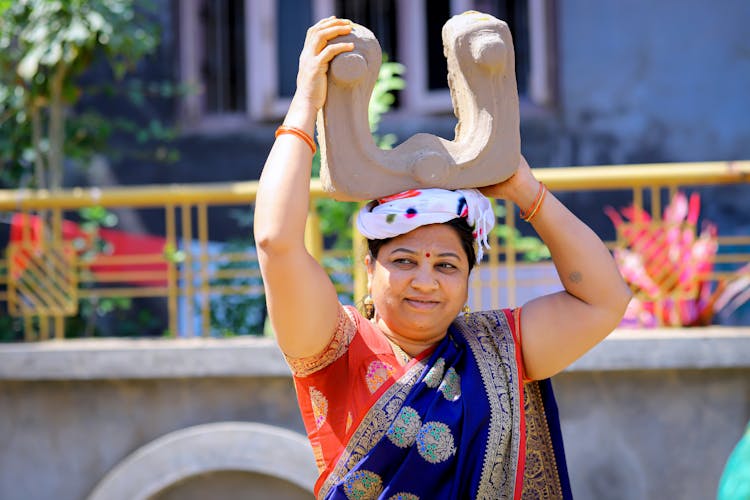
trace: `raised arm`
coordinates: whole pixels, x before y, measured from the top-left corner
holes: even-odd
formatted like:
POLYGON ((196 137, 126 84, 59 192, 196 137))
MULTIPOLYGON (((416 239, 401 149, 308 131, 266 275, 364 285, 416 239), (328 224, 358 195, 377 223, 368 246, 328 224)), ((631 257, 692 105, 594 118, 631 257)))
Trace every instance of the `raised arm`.
MULTIPOLYGON (((302 357, 316 354, 326 346, 334 332, 339 307, 337 295, 333 284, 323 269, 304 247, 305 224, 310 203, 309 191, 313 151, 305 140, 293 134, 282 134, 276 139, 262 171, 255 208, 254 233, 270 319, 282 351, 293 357, 302 357)), ((330 17, 319 22, 308 30, 300 59, 296 91, 283 124, 313 136, 316 114, 325 101, 326 95, 328 65, 335 55, 353 48, 351 43, 328 43, 331 39, 351 32, 350 21, 330 17)))
MULTIPOLYGON (((527 376, 532 379, 544 379, 561 371, 607 336, 619 324, 632 294, 621 276, 610 253, 598 236, 572 213, 551 193, 547 192, 531 221, 535 230, 548 247, 565 291, 537 298, 524 305, 521 320, 523 358, 527 376)), ((488 196, 509 199, 524 209, 534 206, 540 187, 523 157, 517 173, 506 182, 481 189, 488 196)))

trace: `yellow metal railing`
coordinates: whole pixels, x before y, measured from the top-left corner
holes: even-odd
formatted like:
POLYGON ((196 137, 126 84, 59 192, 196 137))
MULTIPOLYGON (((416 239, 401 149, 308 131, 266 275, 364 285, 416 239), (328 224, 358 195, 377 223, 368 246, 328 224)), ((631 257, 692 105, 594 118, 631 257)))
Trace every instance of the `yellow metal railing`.
MULTIPOLYGON (((25 223, 13 243, 0 259, 0 314, 12 314, 22 321, 26 339, 64 337, 64 317, 71 315, 71 301, 120 297, 139 298, 159 298, 165 302, 165 329, 173 335, 212 335, 211 299, 227 296, 262 296, 262 286, 254 252, 250 246, 239 251, 223 249, 216 242, 227 237, 212 235, 211 213, 234 206, 249 208, 255 200, 257 182, 226 183, 103 188, 75 188, 55 192, 26 190, 0 191, 0 212, 8 222, 11 215, 36 215, 41 222, 36 234, 25 223), (75 217, 75 210, 93 206, 135 212, 142 219, 157 220, 163 244, 156 252, 101 254, 93 260, 71 257, 70 242, 64 233, 67 221, 75 217)), ((553 192, 607 191, 617 195, 618 205, 631 203, 655 215, 661 214, 665 202, 678 191, 712 187, 719 193, 722 185, 747 183, 750 178, 750 161, 727 162, 584 167, 536 169, 535 173, 553 192)), ((542 293, 558 286, 552 267, 527 265, 513 238, 491 247, 487 261, 471 276, 471 306, 476 309, 513 305, 525 300, 529 294, 542 293)), ((719 226, 719 244, 736 250, 719 254, 716 262, 724 265, 710 276, 712 280, 728 276, 739 266, 750 261, 750 234, 723 234, 719 226)), ((360 258, 364 252, 361 239, 355 237, 351 278, 338 285, 340 292, 361 300, 367 281, 360 258)), ((320 261, 347 256, 325 248, 317 214, 311 210, 304 241, 312 254, 320 261)), ((515 229, 516 219, 512 203, 505 202, 504 223, 515 229)), ((604 195, 595 197, 606 202, 577 215, 602 217, 603 204, 611 204, 604 195)), ((313 182, 311 189, 313 199, 325 196, 319 183, 313 182)), ((241 238, 250 242, 250 228, 239 228, 241 238)), ((747 225, 745 221, 734 221, 733 226, 747 225)), ((704 196, 704 205, 712 202, 704 196)))

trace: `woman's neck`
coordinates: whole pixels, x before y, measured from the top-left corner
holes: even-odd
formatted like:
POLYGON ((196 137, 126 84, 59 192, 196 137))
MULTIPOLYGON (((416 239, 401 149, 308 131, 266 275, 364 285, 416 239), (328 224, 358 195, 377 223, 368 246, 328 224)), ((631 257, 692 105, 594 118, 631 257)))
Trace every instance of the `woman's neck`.
POLYGON ((412 358, 418 355, 427 349, 432 347, 445 337, 447 330, 438 335, 423 339, 415 339, 406 337, 390 330, 381 318, 376 318, 374 322, 386 338, 392 343, 412 358))

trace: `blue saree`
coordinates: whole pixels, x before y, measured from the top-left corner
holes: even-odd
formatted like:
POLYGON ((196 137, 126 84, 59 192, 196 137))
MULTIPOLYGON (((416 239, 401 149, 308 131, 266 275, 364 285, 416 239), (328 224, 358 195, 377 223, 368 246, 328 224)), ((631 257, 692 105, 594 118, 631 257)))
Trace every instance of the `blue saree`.
POLYGON ((317 498, 336 499, 373 499, 556 498, 572 498, 568 483, 556 406, 549 381, 524 383, 520 379, 520 359, 506 313, 502 311, 489 311, 465 315, 457 319, 429 358, 415 363, 385 391, 360 422, 332 470, 319 489, 317 498))

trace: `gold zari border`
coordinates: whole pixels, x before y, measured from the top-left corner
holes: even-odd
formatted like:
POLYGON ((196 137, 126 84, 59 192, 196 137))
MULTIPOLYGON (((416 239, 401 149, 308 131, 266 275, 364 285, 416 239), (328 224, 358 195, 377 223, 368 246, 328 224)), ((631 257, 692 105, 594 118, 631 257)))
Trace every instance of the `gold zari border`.
POLYGON ((525 384, 526 445, 526 462, 522 494, 522 499, 562 499, 563 495, 551 437, 544 411, 542 398, 538 382, 525 384))
POLYGON ((481 477, 477 490, 476 498, 486 499, 495 498, 513 498, 520 445, 520 425, 521 411, 518 390, 518 368, 516 364, 515 345, 510 327, 503 311, 487 311, 465 315, 456 322, 475 356, 482 378, 490 409, 490 420, 481 477))
POLYGON ((300 358, 293 358, 284 354, 285 359, 295 376, 302 378, 307 376, 328 366, 341 357, 347 350, 357 330, 356 321, 351 312, 346 309, 346 307, 340 305, 339 310, 337 326, 333 335, 328 345, 319 353, 308 357, 300 358))

